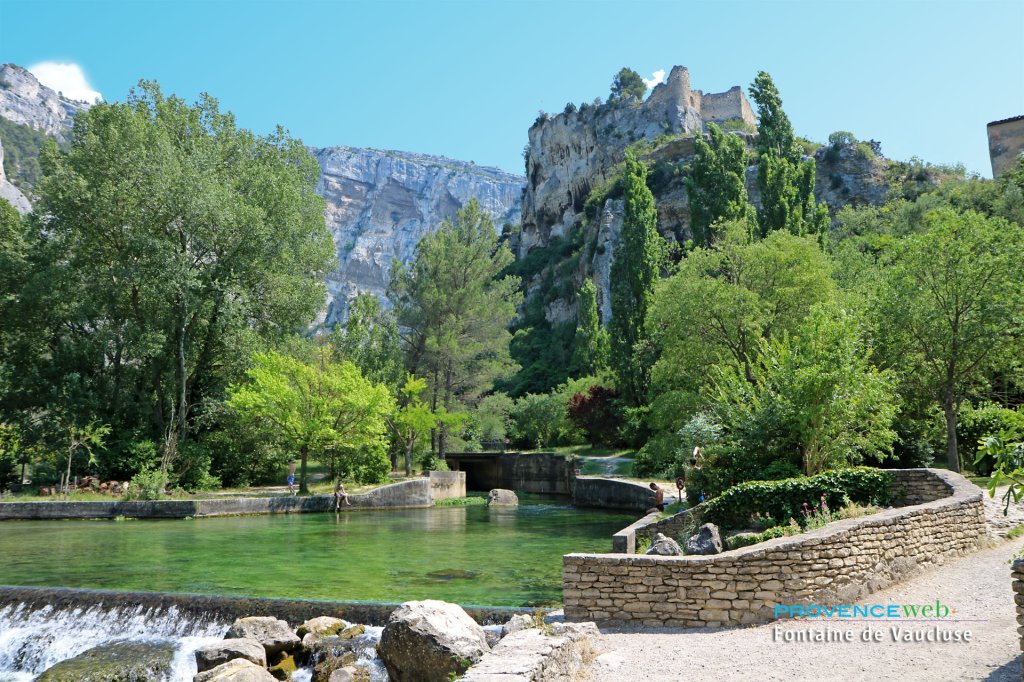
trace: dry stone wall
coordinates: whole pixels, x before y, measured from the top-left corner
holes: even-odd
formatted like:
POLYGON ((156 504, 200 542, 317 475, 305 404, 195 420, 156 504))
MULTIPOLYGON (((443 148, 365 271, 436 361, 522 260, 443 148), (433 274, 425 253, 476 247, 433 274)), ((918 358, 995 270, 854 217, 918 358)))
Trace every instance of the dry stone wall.
MULTIPOLYGON (((1020 649, 1024 652, 1024 558, 1019 558, 1014 561, 1012 565, 1012 586, 1016 611, 1016 619, 1018 626, 1017 631, 1020 638, 1020 649)), ((1024 666, 1022 666, 1022 679, 1024 679, 1024 666)))
POLYGON ((570 554, 563 557, 564 601, 566 619, 605 622, 629 622, 652 626, 687 627, 715 627, 767 622, 773 618, 773 607, 778 604, 847 604, 923 569, 977 550, 987 537, 981 490, 958 474, 940 470, 911 473, 897 469, 897 486, 920 491, 920 498, 948 487, 946 496, 910 506, 891 509, 870 516, 836 522, 801 535, 777 539, 712 556, 671 557, 613 554, 570 554), (923 479, 939 479, 932 486, 923 479))

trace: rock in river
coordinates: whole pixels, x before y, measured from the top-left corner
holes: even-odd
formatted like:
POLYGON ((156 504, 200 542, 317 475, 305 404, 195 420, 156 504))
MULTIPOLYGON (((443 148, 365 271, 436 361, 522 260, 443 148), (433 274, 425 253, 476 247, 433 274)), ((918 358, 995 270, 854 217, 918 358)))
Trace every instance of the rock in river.
POLYGON ((268 659, 283 651, 292 651, 300 645, 300 638, 291 629, 286 621, 276 619, 272 617, 244 617, 236 620, 226 634, 226 638, 244 638, 256 640, 265 648, 268 659))
POLYGON ((435 600, 407 601, 392 613, 383 631, 378 651, 392 682, 421 682, 427 680, 446 680, 451 673, 460 674, 489 651, 484 630, 458 605, 435 600))
POLYGON ((198 671, 203 672, 235 659, 244 659, 262 667, 266 667, 267 663, 266 651, 261 643, 253 639, 234 638, 225 640, 201 647, 195 653, 198 671))
POLYGON ((276 678, 265 669, 245 659, 234 659, 208 671, 199 673, 193 678, 193 682, 276 682, 276 678))
POLYGON ((45 671, 36 679, 43 682, 145 682, 149 680, 164 679, 170 671, 176 645, 170 642, 146 643, 124 641, 106 644, 92 648, 72 658, 59 662, 45 671))

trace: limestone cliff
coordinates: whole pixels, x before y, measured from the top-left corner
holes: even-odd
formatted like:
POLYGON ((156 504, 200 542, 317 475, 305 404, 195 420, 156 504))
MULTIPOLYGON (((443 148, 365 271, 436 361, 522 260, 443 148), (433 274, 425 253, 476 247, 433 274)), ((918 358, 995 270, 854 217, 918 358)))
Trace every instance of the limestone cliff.
POLYGON ((27 198, 16 186, 9 182, 6 176, 3 165, 4 155, 2 144, 2 140, 0 140, 0 199, 7 200, 20 214, 25 214, 31 211, 31 204, 27 198))
POLYGON ((499 231, 505 222, 519 220, 523 178, 493 168, 481 167, 472 163, 416 153, 345 147, 312 150, 323 170, 317 191, 327 201, 326 220, 335 242, 339 267, 328 278, 330 301, 324 320, 329 324, 344 318, 347 302, 358 293, 371 292, 383 297, 388 281, 388 275, 393 259, 409 263, 420 238, 437 227, 474 197, 493 217, 499 231))
POLYGON ((40 83, 32 73, 20 66, 8 63, 0 66, 0 116, 16 123, 30 126, 62 141, 65 133, 76 113, 89 108, 89 103, 71 100, 40 83))

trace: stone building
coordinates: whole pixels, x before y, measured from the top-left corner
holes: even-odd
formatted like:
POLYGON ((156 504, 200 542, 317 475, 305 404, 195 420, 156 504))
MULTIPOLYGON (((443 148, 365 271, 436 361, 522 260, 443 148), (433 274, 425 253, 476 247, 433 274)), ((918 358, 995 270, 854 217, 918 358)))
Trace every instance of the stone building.
POLYGON ((998 179, 1001 175, 1015 163, 1017 158, 1024 152, 1024 115, 1013 117, 988 123, 987 128, 990 156, 994 178, 998 179))

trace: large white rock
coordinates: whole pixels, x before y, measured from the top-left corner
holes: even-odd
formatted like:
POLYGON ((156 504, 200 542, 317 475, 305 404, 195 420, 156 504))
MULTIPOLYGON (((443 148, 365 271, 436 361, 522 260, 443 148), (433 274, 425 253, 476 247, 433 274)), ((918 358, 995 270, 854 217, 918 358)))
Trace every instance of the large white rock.
POLYGON ((300 638, 292 631, 287 622, 271 617, 244 617, 236 620, 229 629, 226 638, 244 638, 254 640, 261 644, 264 648, 268 659, 283 651, 292 651, 300 645, 300 638))
POLYGON ((203 672, 235 659, 244 659, 262 667, 267 667, 267 658, 266 651, 261 643, 253 639, 237 638, 232 638, 204 646, 196 650, 195 655, 198 671, 203 672))
POLYGON ((276 678, 265 669, 245 659, 234 659, 207 671, 199 673, 193 678, 193 682, 276 682, 276 678))
POLYGON ((436 600, 406 602, 393 612, 384 628, 377 652, 385 665, 391 682, 421 682, 429 680, 445 680, 450 673, 460 674, 490 650, 483 629, 458 605, 436 600))

